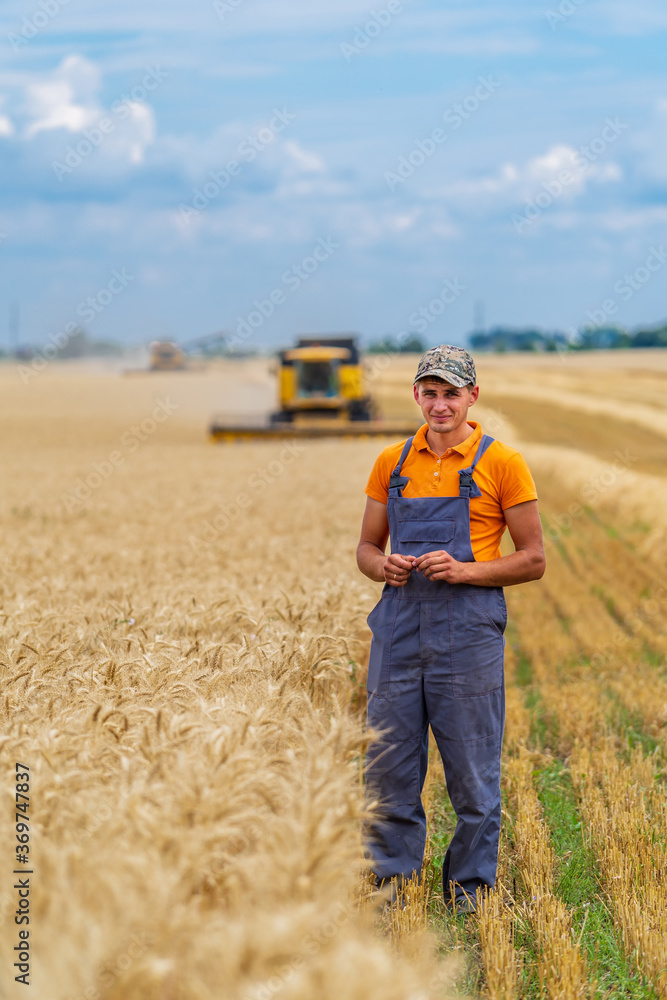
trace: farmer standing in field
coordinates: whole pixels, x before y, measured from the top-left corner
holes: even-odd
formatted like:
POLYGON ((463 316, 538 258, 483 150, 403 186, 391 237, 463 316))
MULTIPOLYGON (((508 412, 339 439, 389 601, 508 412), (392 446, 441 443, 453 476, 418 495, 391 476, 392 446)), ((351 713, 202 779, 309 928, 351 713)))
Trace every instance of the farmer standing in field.
POLYGON ((385 583, 380 600, 367 619, 373 634, 368 673, 368 728, 385 733, 367 752, 367 786, 382 804, 382 816, 369 832, 370 863, 377 881, 407 879, 421 870, 427 825, 421 798, 428 760, 428 729, 430 724, 443 760, 448 792, 458 821, 442 867, 445 901, 459 912, 475 910, 476 888, 495 885, 501 816, 500 767, 505 708, 503 659, 507 613, 502 587, 541 578, 545 560, 535 485, 521 453, 482 433, 480 425, 466 418, 479 393, 473 357, 460 347, 445 345, 427 351, 420 361, 412 389, 426 421, 411 439, 384 449, 376 460, 365 490, 368 496, 357 554, 358 568, 372 580, 385 583), (502 557, 498 546, 507 525, 516 551, 502 557), (391 555, 384 554, 390 537, 391 555))

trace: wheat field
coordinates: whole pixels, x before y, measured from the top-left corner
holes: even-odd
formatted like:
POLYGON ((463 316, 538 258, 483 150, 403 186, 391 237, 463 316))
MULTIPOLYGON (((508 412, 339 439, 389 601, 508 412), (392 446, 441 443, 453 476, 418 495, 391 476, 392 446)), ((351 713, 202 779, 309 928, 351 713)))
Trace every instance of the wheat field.
MULTIPOLYGON (((362 855, 363 784, 365 673, 370 637, 365 620, 381 589, 359 574, 354 559, 367 476, 382 440, 208 443, 205 428, 214 411, 250 412, 271 408, 273 387, 267 363, 251 358, 193 372, 127 377, 102 365, 54 364, 26 382, 10 363, 1 367, 0 735, 0 997, 57 1000, 415 1000, 458 997, 667 997, 667 671, 667 585, 664 569, 667 552, 667 352, 636 352, 479 358, 480 401, 472 414, 488 433, 522 449, 536 477, 547 548, 548 570, 543 580, 509 590, 503 832, 498 885, 469 920, 446 915, 437 874, 453 823, 441 769, 433 758, 424 791, 430 829, 423 879, 381 912, 371 901, 362 855), (27 819, 30 865, 17 862, 17 831, 27 819), (29 987, 14 978, 29 941, 29 987)), ((415 360, 395 358, 371 370, 371 388, 388 417, 418 416, 409 392, 415 360)))

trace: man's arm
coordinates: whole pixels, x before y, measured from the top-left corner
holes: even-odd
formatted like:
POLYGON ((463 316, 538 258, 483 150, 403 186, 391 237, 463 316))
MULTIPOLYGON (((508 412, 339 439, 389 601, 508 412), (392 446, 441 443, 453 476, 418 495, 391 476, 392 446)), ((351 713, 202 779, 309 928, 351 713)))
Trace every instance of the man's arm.
POLYGON ((507 586, 539 579, 543 576, 546 564, 537 500, 530 500, 508 508, 504 512, 506 522, 516 549, 514 553, 491 560, 476 562, 458 562, 444 550, 427 553, 416 560, 415 569, 424 572, 424 576, 433 580, 444 580, 451 583, 466 583, 484 586, 507 586))
POLYGON ((396 554, 384 555, 389 534, 389 530, 386 505, 368 496, 362 524, 360 541, 357 550, 357 564, 362 573, 376 582, 385 582, 394 587, 405 586, 416 561, 415 557, 396 554))

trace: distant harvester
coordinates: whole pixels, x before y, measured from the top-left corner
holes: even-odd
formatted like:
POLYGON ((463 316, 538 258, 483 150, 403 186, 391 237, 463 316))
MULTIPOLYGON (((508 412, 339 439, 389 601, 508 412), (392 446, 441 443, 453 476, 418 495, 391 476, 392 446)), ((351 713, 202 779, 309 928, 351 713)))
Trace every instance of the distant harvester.
POLYGON ((150 348, 150 362, 149 367, 151 371, 176 371, 186 369, 186 356, 184 352, 176 343, 169 341, 156 341, 151 341, 150 348))

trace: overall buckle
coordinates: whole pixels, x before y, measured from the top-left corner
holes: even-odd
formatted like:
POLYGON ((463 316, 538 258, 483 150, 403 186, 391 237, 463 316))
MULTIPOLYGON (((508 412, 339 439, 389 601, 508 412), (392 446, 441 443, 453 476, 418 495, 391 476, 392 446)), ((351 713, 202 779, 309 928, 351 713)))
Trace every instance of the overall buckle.
POLYGON ((390 478, 389 485, 389 489, 396 488, 402 488, 406 486, 409 482, 409 477, 398 475, 392 474, 390 478))

